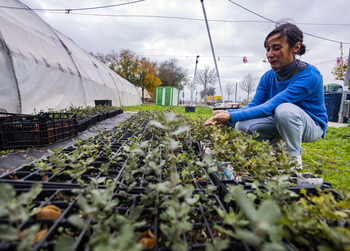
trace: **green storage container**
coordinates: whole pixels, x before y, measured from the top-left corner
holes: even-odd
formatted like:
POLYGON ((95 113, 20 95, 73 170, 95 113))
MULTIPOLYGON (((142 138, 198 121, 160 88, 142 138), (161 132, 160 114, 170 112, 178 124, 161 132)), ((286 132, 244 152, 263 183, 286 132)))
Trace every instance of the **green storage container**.
POLYGON ((167 106, 178 106, 179 104, 179 100, 180 90, 178 87, 172 86, 161 86, 156 88, 156 105, 167 106))
POLYGON ((324 92, 332 92, 330 93, 338 92, 336 93, 341 92, 341 93, 343 92, 343 88, 342 85, 333 83, 332 84, 328 84, 324 85, 324 92))

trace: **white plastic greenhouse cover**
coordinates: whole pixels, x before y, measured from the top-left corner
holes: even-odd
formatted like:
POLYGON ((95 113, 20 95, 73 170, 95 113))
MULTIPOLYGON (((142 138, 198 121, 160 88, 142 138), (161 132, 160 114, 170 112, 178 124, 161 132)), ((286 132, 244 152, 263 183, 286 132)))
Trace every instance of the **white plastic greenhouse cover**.
POLYGON ((0 84, 0 107, 11 113, 33 113, 34 109, 38 111, 51 109, 58 110, 72 106, 95 106, 95 100, 112 100, 112 106, 128 106, 141 104, 141 99, 135 86, 118 75, 101 62, 79 47, 70 39, 50 26, 24 4, 16 0, 0 0, 0 84))

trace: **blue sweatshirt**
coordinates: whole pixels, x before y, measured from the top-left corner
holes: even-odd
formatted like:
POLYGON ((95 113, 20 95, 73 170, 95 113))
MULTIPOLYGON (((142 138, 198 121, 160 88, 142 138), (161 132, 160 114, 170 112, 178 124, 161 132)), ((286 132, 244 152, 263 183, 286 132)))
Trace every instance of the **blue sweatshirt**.
POLYGON ((308 66, 298 74, 287 80, 282 82, 278 82, 276 73, 272 69, 265 73, 260 80, 256 93, 250 104, 243 108, 236 110, 229 109, 232 123, 251 119, 267 117, 273 114, 276 107, 281 104, 287 102, 295 104, 305 111, 324 131, 323 137, 325 136, 328 120, 324 99, 323 81, 322 76, 315 66, 308 64, 308 66))

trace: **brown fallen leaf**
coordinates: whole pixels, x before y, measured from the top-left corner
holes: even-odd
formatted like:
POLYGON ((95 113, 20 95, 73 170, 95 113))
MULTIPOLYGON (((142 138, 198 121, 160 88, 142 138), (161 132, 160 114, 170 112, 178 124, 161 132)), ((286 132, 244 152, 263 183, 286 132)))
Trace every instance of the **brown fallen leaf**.
POLYGON ((61 209, 53 205, 48 205, 48 206, 41 208, 40 207, 40 212, 37 213, 36 216, 37 219, 54 219, 54 220, 58 219, 61 215, 61 209))
POLYGON ((14 173, 13 170, 10 170, 9 173, 9 178, 13 179, 14 180, 18 180, 18 177, 17 176, 12 173, 14 173))
POLYGON ((40 242, 46 234, 48 231, 48 229, 46 228, 42 230, 37 233, 35 237, 34 242, 36 244, 40 242))
POLYGON ((43 176, 43 177, 41 181, 45 181, 48 180, 49 176, 47 175, 43 176))
POLYGON ((139 243, 144 247, 142 248, 152 249, 154 248, 156 241, 155 237, 150 229, 147 230, 147 231, 140 233, 140 238, 139 243))
POLYGON ((18 180, 18 177, 15 175, 9 175, 10 178, 14 180, 18 180))

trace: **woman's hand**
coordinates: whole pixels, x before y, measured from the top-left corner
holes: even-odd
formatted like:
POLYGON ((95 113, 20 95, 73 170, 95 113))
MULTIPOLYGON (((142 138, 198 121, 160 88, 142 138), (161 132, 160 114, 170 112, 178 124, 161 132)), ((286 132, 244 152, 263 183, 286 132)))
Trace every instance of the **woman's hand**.
POLYGON ((208 125, 212 125, 210 124, 214 123, 218 126, 226 122, 229 122, 231 118, 229 113, 227 112, 222 112, 218 113, 208 120, 201 125, 203 125, 207 126, 208 125))
POLYGON ((222 113, 228 113, 228 111, 226 110, 214 110, 213 113, 214 115, 222 113))

